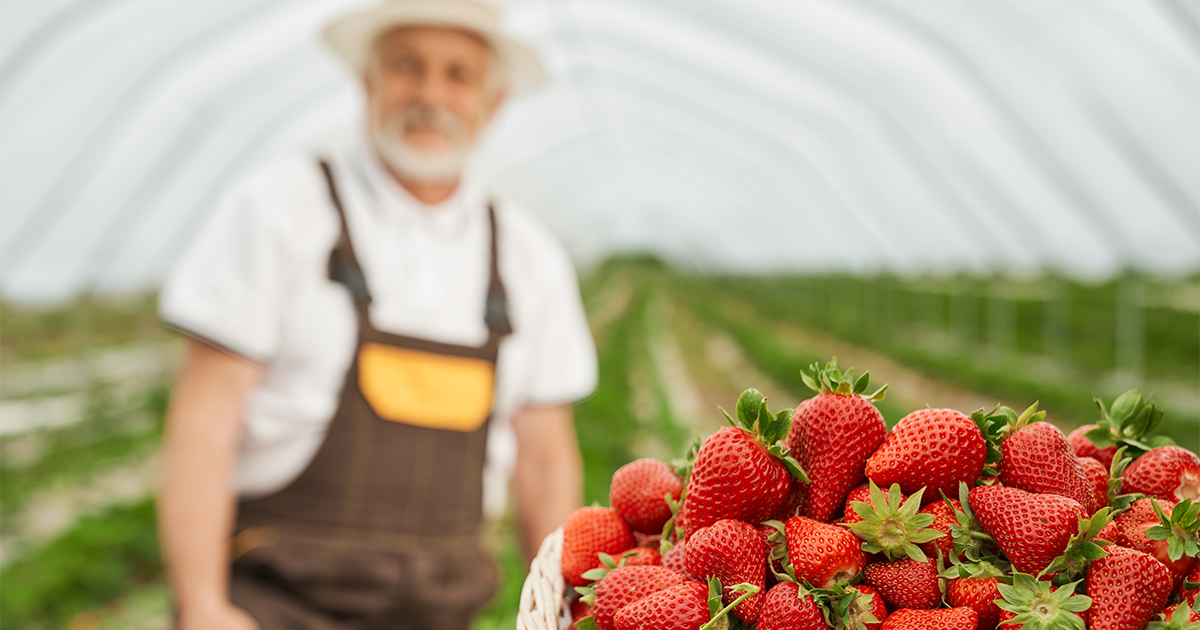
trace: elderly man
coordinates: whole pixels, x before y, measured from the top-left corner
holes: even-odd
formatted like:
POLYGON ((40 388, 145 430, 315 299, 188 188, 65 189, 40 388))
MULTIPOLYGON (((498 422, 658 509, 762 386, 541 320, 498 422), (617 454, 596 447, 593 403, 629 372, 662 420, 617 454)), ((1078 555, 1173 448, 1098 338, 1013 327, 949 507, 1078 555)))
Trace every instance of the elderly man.
POLYGON ((595 356, 569 257, 544 229, 520 208, 490 198, 464 167, 473 144, 509 93, 531 87, 541 75, 535 54, 500 31, 495 10, 479 0, 391 0, 334 21, 324 38, 362 78, 367 104, 364 139, 327 158, 281 159, 249 174, 233 186, 166 286, 160 302, 164 320, 187 335, 185 356, 168 415, 163 483, 159 501, 162 540, 181 628, 464 628, 497 589, 498 569, 477 541, 484 503, 502 507, 509 478, 513 480, 524 547, 530 550, 580 503, 580 467, 570 405, 595 387, 595 356))

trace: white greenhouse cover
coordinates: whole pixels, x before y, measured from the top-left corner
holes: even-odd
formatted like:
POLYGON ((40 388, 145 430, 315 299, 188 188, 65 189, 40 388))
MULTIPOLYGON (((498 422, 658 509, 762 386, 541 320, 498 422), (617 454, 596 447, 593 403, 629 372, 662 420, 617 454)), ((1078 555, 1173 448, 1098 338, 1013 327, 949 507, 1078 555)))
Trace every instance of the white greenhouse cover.
MULTIPOLYGON (((584 266, 615 252, 652 252, 686 268, 733 271, 968 272, 1057 270, 1094 279, 1128 268, 1166 275, 1200 270, 1200 0, 508 0, 502 4, 507 24, 542 50, 552 78, 548 86, 510 103, 482 149, 478 166, 497 191, 521 201, 548 222, 584 266)), ((360 127, 358 85, 317 42, 319 24, 355 3, 332 0, 4 0, 0 17, 0 292, 6 300, 53 303, 87 291, 124 292, 153 288, 161 281, 231 177, 276 154, 336 145, 360 127)))

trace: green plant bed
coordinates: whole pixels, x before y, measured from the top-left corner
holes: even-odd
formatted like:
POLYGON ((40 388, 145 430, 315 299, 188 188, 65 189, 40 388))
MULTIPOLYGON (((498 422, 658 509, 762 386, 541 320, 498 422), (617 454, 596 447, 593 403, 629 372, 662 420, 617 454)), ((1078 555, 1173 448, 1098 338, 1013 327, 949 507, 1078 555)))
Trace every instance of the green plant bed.
MULTIPOLYGON (((36 437, 41 443, 37 457, 32 461, 14 465, 7 460, 0 465, 0 510, 6 519, 19 512, 26 502, 39 491, 52 486, 77 482, 99 471, 143 456, 153 451, 161 440, 162 424, 169 395, 169 387, 164 383, 151 387, 139 396, 132 408, 119 408, 100 391, 92 397, 85 414, 86 418, 77 424, 45 431, 36 437), (141 419, 130 422, 132 415, 141 419)), ((6 451, 12 440, 27 440, 32 436, 13 436, 2 440, 6 451)))
MULTIPOLYGON (((1095 421, 1099 414, 1092 400, 1094 391, 1086 382, 1075 379, 1056 380, 1036 377, 1013 358, 995 358, 978 348, 962 352, 940 352, 912 342, 915 333, 912 313, 919 309, 910 304, 904 309, 911 317, 901 317, 909 328, 892 329, 846 317, 830 317, 827 309, 813 307, 809 302, 831 298, 819 288, 834 281, 775 278, 725 278, 693 279, 693 284, 725 299, 736 300, 770 322, 799 324, 824 330, 853 343, 869 347, 938 379, 1021 404, 1036 402, 1070 427, 1095 421)), ((766 372, 779 362, 770 355, 782 352, 771 348, 772 342, 755 328, 737 321, 714 318, 715 322, 731 331, 756 359, 766 372)), ((1165 405, 1168 413, 1160 431, 1191 450, 1200 450, 1200 418, 1165 405)), ((699 314, 711 309, 700 300, 696 308, 699 314)), ((1190 337, 1183 335, 1183 344, 1190 343, 1190 337)), ((1160 335, 1169 335, 1160 328, 1156 329, 1160 335)), ((925 315, 937 309, 926 309, 925 315)))

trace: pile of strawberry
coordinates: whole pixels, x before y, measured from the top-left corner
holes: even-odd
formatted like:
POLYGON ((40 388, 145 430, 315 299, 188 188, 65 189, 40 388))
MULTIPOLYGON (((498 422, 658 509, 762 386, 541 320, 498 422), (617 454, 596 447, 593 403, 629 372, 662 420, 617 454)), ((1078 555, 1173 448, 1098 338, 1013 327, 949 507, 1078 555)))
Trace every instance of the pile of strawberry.
POLYGON ((1033 407, 1020 414, 1005 407, 968 416, 951 409, 921 409, 906 416, 889 432, 875 404, 886 388, 864 396, 869 377, 840 372, 833 361, 823 369, 814 364, 803 378, 818 393, 794 409, 771 415, 760 392, 750 389, 740 396, 731 424, 693 446, 687 459, 671 465, 649 458, 632 462, 613 474, 610 507, 586 507, 572 514, 563 527, 562 571, 581 597, 572 600, 573 628, 608 630, 693 630, 714 628, 991 630, 997 628, 1097 630, 1200 629, 1200 539, 1200 457, 1154 434, 1163 413, 1134 389, 1100 408, 1100 421, 1065 435, 1033 407))

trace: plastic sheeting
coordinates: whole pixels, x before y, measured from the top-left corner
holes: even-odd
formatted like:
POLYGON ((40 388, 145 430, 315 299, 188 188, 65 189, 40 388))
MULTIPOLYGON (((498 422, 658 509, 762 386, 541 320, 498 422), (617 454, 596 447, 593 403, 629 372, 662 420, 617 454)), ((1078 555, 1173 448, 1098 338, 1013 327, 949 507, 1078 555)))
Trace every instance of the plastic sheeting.
MULTIPOLYGON (((507 23, 542 49, 553 80, 537 92, 509 103, 481 148, 478 166, 498 192, 522 201, 552 226, 584 266, 615 252, 650 252, 689 268, 718 271, 987 272, 1029 273, 1049 269, 1091 279, 1128 269, 1161 274, 1188 274, 1200 268, 1200 4, 1195 0, 778 0, 508 0, 503 7, 507 23)), ((5 299, 48 303, 86 292, 129 292, 156 287, 231 177, 276 153, 335 145, 360 129, 358 85, 316 40, 320 23, 352 3, 320 0, 6 0, 0 20, 0 293, 5 299)))

